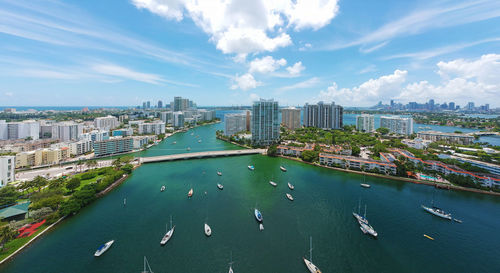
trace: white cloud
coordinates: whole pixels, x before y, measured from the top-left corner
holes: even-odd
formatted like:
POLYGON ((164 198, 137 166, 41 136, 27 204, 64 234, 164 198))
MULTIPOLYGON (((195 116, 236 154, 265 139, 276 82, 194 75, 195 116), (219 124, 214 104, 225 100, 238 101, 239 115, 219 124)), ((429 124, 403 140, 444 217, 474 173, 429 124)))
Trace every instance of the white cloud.
POLYGON ((285 91, 299 89, 310 88, 317 85, 320 81, 321 80, 317 77, 313 77, 313 78, 290 85, 279 88, 278 91, 285 91))
POLYGON ((302 62, 298 61, 300 62, 297 62, 292 66, 287 67, 286 69, 292 77, 293 76, 299 76, 301 73, 305 68, 302 64, 302 62))
POLYGON ((13 93, 11 92, 5 92, 4 95, 8 97, 12 97, 13 95, 13 93))
POLYGON ((167 19, 180 21, 187 15, 205 32, 210 35, 210 39, 215 43, 218 49, 227 54, 231 53, 244 54, 266 51, 270 52, 282 47, 292 44, 291 37, 286 32, 290 27, 297 31, 309 28, 315 30, 319 29, 328 24, 338 14, 338 0, 286 0, 274 1, 256 0, 252 1, 244 0, 235 0, 231 1, 221 0, 206 0, 202 1, 190 0, 131 0, 138 9, 146 9, 167 19))
POLYGON ((155 74, 151 74, 134 71, 127 68, 112 64, 97 64, 92 67, 93 70, 104 75, 113 76, 125 79, 129 79, 142 82, 154 84, 159 84, 165 80, 160 76, 155 74))
POLYGON ((252 74, 248 73, 245 74, 240 76, 236 75, 233 79, 234 84, 230 87, 234 90, 236 89, 240 89, 244 91, 255 88, 262 85, 262 82, 256 81, 252 74))
POLYGON ((369 65, 365 67, 358 72, 358 74, 364 74, 366 73, 373 72, 377 71, 377 69, 375 65, 371 64, 372 65, 369 65))
POLYGON ((262 58, 257 58, 252 61, 249 66, 249 72, 252 73, 256 72, 261 73, 268 73, 273 72, 277 70, 281 67, 286 65, 287 61, 283 58, 279 59, 275 59, 271 56, 266 56, 262 58))
POLYGON ((305 44, 304 45, 304 46, 299 48, 299 51, 305 51, 313 46, 311 45, 313 44, 307 43, 305 44))
POLYGON ((439 69, 438 74, 445 79, 449 79, 454 77, 468 79, 466 80, 474 79, 478 83, 487 86, 500 86, 500 54, 488 54, 481 56, 478 60, 470 61, 459 59, 448 62, 439 62, 437 65, 439 69))

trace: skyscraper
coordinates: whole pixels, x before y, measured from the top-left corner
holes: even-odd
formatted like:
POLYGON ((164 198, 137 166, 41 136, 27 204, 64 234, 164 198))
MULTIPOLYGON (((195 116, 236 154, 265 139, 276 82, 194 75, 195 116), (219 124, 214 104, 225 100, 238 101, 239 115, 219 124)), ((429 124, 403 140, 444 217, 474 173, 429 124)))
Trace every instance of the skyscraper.
POLYGON ((300 116, 301 110, 294 107, 289 107, 291 108, 282 109, 282 124, 288 128, 289 129, 294 130, 300 127, 300 116))
POLYGON ((246 131, 246 120, 247 116, 245 112, 241 114, 226 114, 224 115, 225 125, 224 135, 229 136, 235 135, 237 133, 244 131, 246 131))
POLYGON ((252 108, 252 122, 251 126, 252 138, 253 143, 259 145, 269 145, 279 140, 280 124, 279 119, 279 115, 278 102, 272 99, 268 100, 262 99, 254 102, 252 108))
POLYGON ((474 102, 468 102, 468 104, 466 106, 466 110, 469 111, 473 111, 475 107, 474 102))
POLYGON ((326 129, 338 129, 342 128, 343 124, 343 107, 334 103, 326 103, 320 102, 316 105, 310 105, 306 103, 304 106, 304 119, 303 124, 307 127, 316 127, 326 129))
POLYGON ((367 132, 373 132, 375 131, 374 122, 374 116, 372 115, 367 114, 364 114, 356 116, 356 129, 360 131, 367 132))
POLYGON ((380 127, 388 128, 390 132, 403 135, 411 135, 413 132, 413 120, 411 117, 389 116, 382 116, 380 119, 380 127))
POLYGON ((157 108, 163 108, 163 103, 160 99, 157 104, 157 108))
POLYGON ((150 109, 151 107, 151 102, 149 101, 147 101, 146 104, 147 109, 150 109))
POLYGON ((448 109, 451 110, 455 110, 455 103, 454 102, 450 102, 448 105, 448 109))

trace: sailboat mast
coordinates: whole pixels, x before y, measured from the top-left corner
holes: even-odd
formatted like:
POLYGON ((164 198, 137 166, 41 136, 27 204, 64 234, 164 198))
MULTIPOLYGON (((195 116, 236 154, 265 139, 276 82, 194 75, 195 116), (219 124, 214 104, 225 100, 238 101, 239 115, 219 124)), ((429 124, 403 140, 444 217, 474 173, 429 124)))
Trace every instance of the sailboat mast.
POLYGON ((172 217, 171 215, 170 219, 171 229, 172 227, 172 217))
POLYGON ((366 220, 366 211, 367 205, 365 203, 365 208, 364 217, 366 220))
POLYGON ((310 260, 312 264, 312 236, 310 236, 310 260))

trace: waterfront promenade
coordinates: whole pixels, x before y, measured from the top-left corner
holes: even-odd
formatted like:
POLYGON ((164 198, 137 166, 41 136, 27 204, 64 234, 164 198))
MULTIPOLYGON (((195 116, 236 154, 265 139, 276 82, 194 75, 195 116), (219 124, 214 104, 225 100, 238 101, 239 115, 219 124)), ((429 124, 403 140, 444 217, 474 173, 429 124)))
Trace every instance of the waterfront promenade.
POLYGON ((178 154, 157 156, 149 157, 141 157, 140 160, 141 163, 148 163, 168 161, 183 160, 192 159, 209 158, 227 156, 251 155, 254 154, 262 154, 266 153, 266 149, 243 149, 241 150, 228 150, 216 151, 198 152, 178 154))

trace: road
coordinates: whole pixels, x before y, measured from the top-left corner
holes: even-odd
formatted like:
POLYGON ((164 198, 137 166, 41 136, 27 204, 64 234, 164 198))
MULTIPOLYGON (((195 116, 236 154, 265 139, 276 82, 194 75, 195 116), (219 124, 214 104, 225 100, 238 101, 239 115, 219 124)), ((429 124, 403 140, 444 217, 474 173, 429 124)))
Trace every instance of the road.
MULTIPOLYGON (((56 178, 60 177, 64 175, 69 175, 74 173, 78 171, 79 172, 84 171, 90 169, 85 165, 78 166, 75 164, 68 164, 70 165, 65 165, 61 167, 53 167, 46 169, 47 168, 42 169, 28 170, 29 171, 16 172, 16 181, 28 181, 33 179, 37 176, 42 176, 48 178, 56 178)), ((98 165, 91 168, 95 168, 106 167, 111 166, 113 160, 104 160, 100 161, 97 161, 98 165)))

